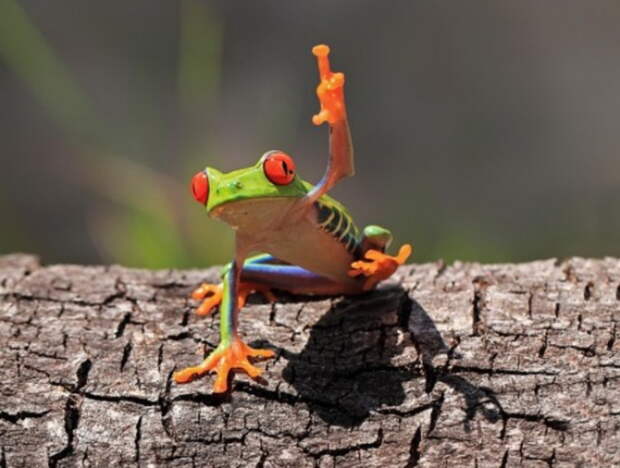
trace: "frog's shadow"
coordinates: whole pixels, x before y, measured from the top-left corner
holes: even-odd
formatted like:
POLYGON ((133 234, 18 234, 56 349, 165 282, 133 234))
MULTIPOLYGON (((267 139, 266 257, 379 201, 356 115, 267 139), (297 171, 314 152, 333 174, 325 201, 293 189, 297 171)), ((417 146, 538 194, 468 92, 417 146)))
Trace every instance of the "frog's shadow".
POLYGON ((389 406, 397 407, 405 401, 404 382, 422 378, 424 393, 430 394, 438 381, 464 396, 466 409, 464 428, 469 433, 471 422, 479 411, 489 422, 495 422, 506 415, 493 388, 475 386, 462 376, 452 374, 444 367, 435 367, 432 360, 439 355, 446 355, 447 359, 461 359, 460 354, 448 347, 432 319, 425 309, 400 286, 390 286, 356 297, 346 298, 332 306, 312 328, 307 342, 300 354, 280 349, 280 353, 288 362, 283 371, 283 378, 296 389, 301 401, 307 404, 310 410, 328 424, 345 427, 356 427, 363 423, 374 410, 390 412, 389 406), (397 368, 391 362, 392 358, 402 353, 407 346, 414 346, 417 352, 417 361, 397 368))
POLYGON ((300 397, 309 407, 312 412, 331 425, 354 427, 360 425, 375 409, 387 406, 397 406, 405 400, 404 382, 421 376, 419 366, 395 367, 390 363, 393 357, 402 353, 405 346, 412 344, 402 336, 406 329, 412 301, 401 287, 389 287, 356 297, 345 298, 335 304, 312 327, 308 341, 300 353, 293 353, 284 349, 279 352, 288 362, 283 371, 283 378, 295 388, 300 397))

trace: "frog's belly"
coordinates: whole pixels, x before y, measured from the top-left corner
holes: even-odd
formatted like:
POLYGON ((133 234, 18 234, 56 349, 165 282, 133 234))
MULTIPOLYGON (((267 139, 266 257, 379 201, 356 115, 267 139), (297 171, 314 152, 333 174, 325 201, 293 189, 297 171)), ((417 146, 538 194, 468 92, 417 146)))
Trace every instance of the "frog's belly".
POLYGON ((259 250, 264 251, 283 261, 296 265, 354 289, 359 289, 361 286, 359 281, 349 277, 347 273, 350 269, 350 265, 355 259, 351 253, 346 250, 345 246, 330 234, 322 230, 308 218, 303 218, 293 225, 289 225, 284 229, 276 231, 261 243, 259 250))
POLYGON ((226 204, 214 209, 211 215, 224 221, 233 227, 254 251, 268 253, 283 261, 302 267, 324 277, 328 278, 343 286, 343 292, 361 292, 363 281, 349 277, 347 273, 355 258, 337 238, 320 228, 317 222, 317 214, 313 207, 300 206, 298 198, 258 198, 226 204))

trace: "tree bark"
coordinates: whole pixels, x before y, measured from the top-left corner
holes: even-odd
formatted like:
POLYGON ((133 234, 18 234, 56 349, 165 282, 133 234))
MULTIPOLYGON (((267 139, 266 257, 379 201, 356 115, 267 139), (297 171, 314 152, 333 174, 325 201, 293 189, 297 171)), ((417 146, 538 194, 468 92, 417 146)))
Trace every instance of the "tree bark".
POLYGON ((276 349, 277 358, 257 364, 266 371, 259 382, 237 373, 230 395, 211 394, 212 375, 181 386, 170 381, 173 370, 198 363, 218 341, 218 316, 201 318, 192 313, 196 304, 187 297, 192 288, 205 280, 217 281, 217 270, 151 271, 119 267, 60 265, 41 267, 32 255, 0 256, 0 468, 24 466, 366 466, 465 466, 620 466, 620 260, 542 260, 523 264, 432 263, 407 266, 378 290, 359 297, 312 298, 281 294, 281 302, 266 305, 258 298, 241 312, 241 333, 248 343, 276 349))

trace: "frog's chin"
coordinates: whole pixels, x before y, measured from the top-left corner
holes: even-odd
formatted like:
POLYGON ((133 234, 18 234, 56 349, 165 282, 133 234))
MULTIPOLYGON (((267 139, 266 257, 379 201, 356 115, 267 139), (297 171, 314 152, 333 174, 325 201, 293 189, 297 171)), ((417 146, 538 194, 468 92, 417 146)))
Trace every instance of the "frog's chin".
POLYGON ((212 209, 209 214, 212 217, 220 220, 230 225, 233 229, 244 232, 258 232, 273 229, 286 223, 293 205, 298 199, 293 197, 282 197, 274 198, 267 197, 263 198, 255 198, 224 203, 212 209))

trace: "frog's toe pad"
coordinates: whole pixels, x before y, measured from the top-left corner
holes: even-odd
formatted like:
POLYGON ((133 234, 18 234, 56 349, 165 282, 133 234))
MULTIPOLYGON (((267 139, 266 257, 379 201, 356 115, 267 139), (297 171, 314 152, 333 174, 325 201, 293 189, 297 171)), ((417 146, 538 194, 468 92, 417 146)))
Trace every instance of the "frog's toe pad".
POLYGON ((344 77, 342 73, 335 74, 331 79, 322 81, 317 90, 317 94, 319 98, 321 109, 319 113, 314 115, 312 120, 315 125, 319 125, 326 121, 332 125, 339 121, 344 119, 346 113, 345 108, 343 91, 344 77))
POLYGON ((174 378, 177 383, 185 383, 190 382, 196 378, 212 370, 218 374, 212 390, 216 393, 222 393, 227 391, 228 387, 228 378, 229 374, 232 369, 240 369, 247 373, 250 377, 255 378, 259 376, 262 371, 251 364, 248 359, 252 357, 270 358, 275 354, 272 350, 251 348, 239 339, 235 339, 230 345, 214 350, 200 365, 193 367, 189 367, 174 374, 174 378))
POLYGON ((370 249, 364 254, 365 260, 354 261, 351 265, 351 270, 347 273, 352 277, 363 275, 367 278, 364 284, 364 290, 372 289, 375 285, 381 281, 390 277, 395 272, 397 268, 405 262, 412 252, 412 248, 408 243, 401 247, 397 256, 391 256, 378 250, 370 249))
POLYGON ((317 61, 320 77, 320 83, 317 88, 316 92, 320 102, 321 109, 319 113, 314 115, 312 120, 315 125, 319 125, 326 121, 331 125, 344 119, 346 114, 343 89, 345 81, 345 77, 343 73, 339 72, 335 73, 331 71, 328 55, 329 55, 329 47, 325 45, 318 45, 313 48, 313 54, 317 57, 317 61))
POLYGON ((223 284, 215 284, 203 283, 201 286, 193 291, 191 297, 196 300, 202 300, 202 302, 196 310, 197 315, 201 315, 201 316, 210 314, 213 309, 221 303, 223 295, 223 284))

